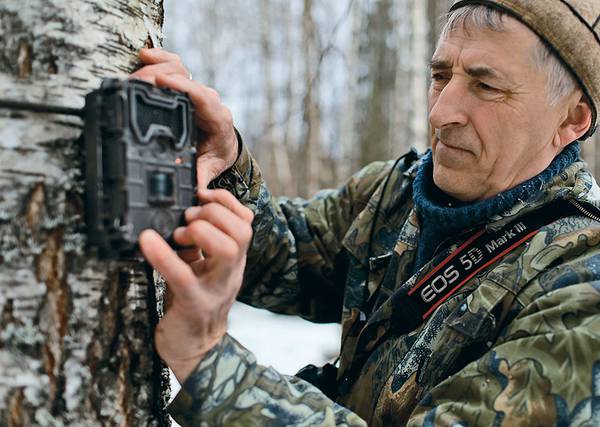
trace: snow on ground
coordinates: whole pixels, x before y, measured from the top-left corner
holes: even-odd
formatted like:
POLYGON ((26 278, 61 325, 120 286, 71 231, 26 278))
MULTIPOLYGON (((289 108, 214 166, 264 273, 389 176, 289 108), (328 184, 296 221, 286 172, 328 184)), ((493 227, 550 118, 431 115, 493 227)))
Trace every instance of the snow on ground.
MULTIPOLYGON (((235 303, 230 313, 229 320, 229 333, 238 341, 255 354, 259 364, 273 367, 281 373, 292 375, 304 366, 310 363, 319 366, 335 358, 339 350, 340 328, 338 324, 314 324, 294 316, 277 315, 264 310, 259 310, 240 303, 235 303)), ((175 377, 171 374, 172 399, 180 388, 175 377)))
POLYGON ((259 364, 272 366, 279 372, 292 375, 308 363, 320 365, 336 357, 339 349, 339 341, 340 329, 338 324, 315 324, 294 316, 279 315, 263 310, 259 310, 244 304, 236 303, 230 314, 230 334, 256 355, 259 364))

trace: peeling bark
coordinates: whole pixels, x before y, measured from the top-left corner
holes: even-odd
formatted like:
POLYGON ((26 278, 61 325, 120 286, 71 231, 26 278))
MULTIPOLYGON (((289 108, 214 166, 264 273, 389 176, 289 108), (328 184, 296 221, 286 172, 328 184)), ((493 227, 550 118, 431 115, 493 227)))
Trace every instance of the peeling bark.
MULTIPOLYGON (((79 139, 83 125, 78 118, 0 110, 0 425, 15 426, 43 425, 122 426, 155 426, 168 424, 164 409, 169 377, 153 350, 153 329, 158 317, 157 297, 151 276, 141 262, 101 262, 86 244, 84 223, 83 152, 79 139)), ((0 9, 0 98, 76 107, 83 106, 85 94, 98 86, 102 77, 124 77, 138 66, 137 53, 142 46, 160 46, 163 14, 162 0, 31 0, 25 6, 20 0, 2 0, 0 9)))

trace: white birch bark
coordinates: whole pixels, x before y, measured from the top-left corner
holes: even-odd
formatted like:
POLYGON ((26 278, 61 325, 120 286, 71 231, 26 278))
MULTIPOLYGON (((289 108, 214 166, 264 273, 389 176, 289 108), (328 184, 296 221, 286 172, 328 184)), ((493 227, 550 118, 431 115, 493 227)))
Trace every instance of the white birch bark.
MULTIPOLYGON (((152 332, 156 317, 154 289, 140 263, 99 262, 85 245, 82 165, 83 153, 78 138, 82 129, 81 120, 71 117, 0 110, 0 424, 9 426, 114 425, 128 426, 163 425, 165 419, 161 394, 163 368, 153 353, 152 332)), ((1 0, 0 9, 0 98, 76 107, 83 107, 85 93, 97 87, 103 76, 124 77, 136 67, 138 49, 145 45, 159 45, 161 41, 162 0, 1 0)))

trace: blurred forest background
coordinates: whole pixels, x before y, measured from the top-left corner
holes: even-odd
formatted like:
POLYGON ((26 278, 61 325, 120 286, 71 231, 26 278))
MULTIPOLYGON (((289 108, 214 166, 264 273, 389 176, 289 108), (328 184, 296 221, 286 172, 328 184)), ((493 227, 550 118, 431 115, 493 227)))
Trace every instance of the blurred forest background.
POLYGON ((194 79, 216 89, 233 112, 236 125, 258 161, 274 195, 309 196, 320 188, 336 186, 361 166, 371 161, 396 157, 413 145, 424 151, 427 143, 427 113, 426 109, 427 67, 436 33, 434 22, 448 8, 449 0, 219 0, 166 2, 166 47, 178 53, 193 73, 194 79))
MULTIPOLYGON (((308 197, 321 188, 337 186, 360 167, 372 161, 395 158, 412 146, 423 152, 428 146, 427 110, 428 64, 438 35, 441 18, 451 5, 451 0, 179 0, 165 2, 166 48, 178 53, 192 72, 195 80, 215 88, 233 112, 236 125, 258 161, 273 193, 279 195, 308 197)), ((595 153, 597 144, 583 144, 585 158, 600 177, 600 151, 595 153)))

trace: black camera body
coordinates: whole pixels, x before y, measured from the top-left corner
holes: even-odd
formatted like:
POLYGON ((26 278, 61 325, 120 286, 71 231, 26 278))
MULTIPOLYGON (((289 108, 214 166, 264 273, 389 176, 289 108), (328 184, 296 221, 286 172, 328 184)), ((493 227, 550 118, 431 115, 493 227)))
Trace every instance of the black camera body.
POLYGON ((186 94, 163 88, 158 88, 144 81, 105 79, 100 88, 86 95, 84 133, 86 157, 86 224, 89 244, 98 248, 98 254, 101 258, 120 259, 133 255, 137 250, 138 237, 142 230, 151 227, 167 239, 181 222, 183 213, 186 208, 195 204, 195 152, 196 130, 193 105, 186 94))

